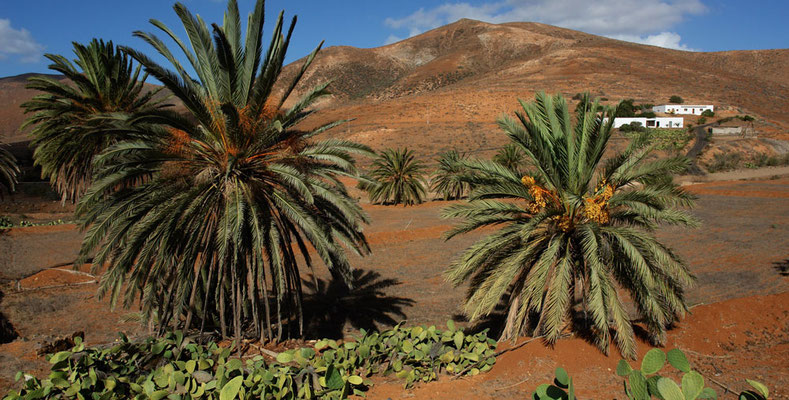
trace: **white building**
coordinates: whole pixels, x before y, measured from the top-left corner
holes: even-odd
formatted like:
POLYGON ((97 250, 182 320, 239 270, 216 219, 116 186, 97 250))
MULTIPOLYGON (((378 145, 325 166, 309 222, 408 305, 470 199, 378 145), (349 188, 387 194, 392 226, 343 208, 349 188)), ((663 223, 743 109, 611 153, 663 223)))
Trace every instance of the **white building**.
POLYGON ((641 117, 625 118, 619 117, 614 119, 614 128, 619 128, 624 125, 630 124, 633 122, 637 122, 641 124, 641 126, 648 128, 682 128, 685 120, 681 117, 665 117, 649 118, 641 117))
POLYGON ((653 112, 665 113, 670 114, 684 114, 701 115, 705 110, 714 111, 714 105, 686 105, 682 104, 680 105, 661 105, 653 107, 653 112))

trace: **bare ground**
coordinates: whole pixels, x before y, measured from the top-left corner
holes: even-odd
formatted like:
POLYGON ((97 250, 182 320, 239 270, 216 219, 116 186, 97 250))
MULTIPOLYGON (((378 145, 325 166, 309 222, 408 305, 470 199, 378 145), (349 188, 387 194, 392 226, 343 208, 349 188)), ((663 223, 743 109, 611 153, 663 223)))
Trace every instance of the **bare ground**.
MULTIPOLYGON (((775 398, 787 398, 789 347, 789 296, 789 178, 702 183, 687 187, 700 198, 694 212, 704 224, 696 230, 662 229, 658 236, 685 258, 698 279, 698 285, 687 293, 691 304, 699 306, 671 333, 671 344, 714 357, 691 357, 701 370, 735 385, 740 377, 753 377, 767 381, 777 390, 775 398)), ((447 202, 434 201, 415 207, 364 206, 373 221, 366 231, 374 254, 354 260, 362 296, 343 299, 344 304, 323 308, 333 316, 315 328, 324 335, 341 337, 371 323, 386 326, 405 319, 408 324, 444 324, 449 318, 464 323, 460 312, 466 289, 454 288, 444 282, 442 274, 449 263, 485 232, 472 234, 446 242, 441 235, 452 225, 437 215, 447 202), (359 312, 347 312, 357 306, 359 312)), ((11 386, 14 373, 20 369, 43 372, 46 365, 34 352, 45 342, 83 330, 90 345, 112 341, 119 330, 142 336, 146 331, 124 317, 134 310, 110 311, 106 302, 96 298, 94 276, 52 269, 24 278, 11 266, 2 273, 18 276, 5 284, 0 310, 14 326, 20 338, 0 346, 0 392, 11 386)), ((584 398, 596 393, 594 388, 622 388, 611 370, 618 360, 617 354, 606 358, 580 339, 567 339, 551 350, 537 341, 501 357, 494 370, 483 376, 457 381, 444 380, 404 392, 400 382, 380 381, 367 398, 522 398, 539 383, 546 381, 558 362, 576 376, 584 398)), ((62 244, 47 233, 76 228, 59 226, 15 229, 11 236, 15 241, 32 242, 44 249, 62 244)), ((330 290, 325 271, 317 269, 318 293, 330 290)), ((43 269, 53 262, 43 257, 40 264, 43 269)))

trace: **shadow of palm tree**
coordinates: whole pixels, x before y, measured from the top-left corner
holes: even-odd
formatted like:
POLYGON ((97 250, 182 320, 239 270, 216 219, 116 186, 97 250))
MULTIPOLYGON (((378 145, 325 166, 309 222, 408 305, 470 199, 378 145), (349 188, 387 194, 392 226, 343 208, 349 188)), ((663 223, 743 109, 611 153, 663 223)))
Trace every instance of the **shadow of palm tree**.
POLYGON ((348 290, 343 283, 335 280, 326 280, 304 281, 307 294, 304 301, 305 319, 305 334, 309 337, 316 337, 336 339, 343 338, 347 324, 354 329, 375 329, 379 326, 393 326, 406 317, 403 308, 411 306, 416 302, 409 298, 393 296, 386 293, 386 289, 399 285, 400 281, 389 278, 385 279, 376 271, 355 270, 353 274, 354 280, 354 289, 348 290))
POLYGON ((789 276, 789 259, 784 260, 776 262, 773 263, 775 268, 781 276, 785 276, 783 277, 789 276))
MULTIPOLYGON (((0 344, 10 343, 18 337, 18 335, 15 329, 11 323, 2 311, 0 311, 0 344)), ((4 296, 2 291, 0 291, 0 304, 4 296)))

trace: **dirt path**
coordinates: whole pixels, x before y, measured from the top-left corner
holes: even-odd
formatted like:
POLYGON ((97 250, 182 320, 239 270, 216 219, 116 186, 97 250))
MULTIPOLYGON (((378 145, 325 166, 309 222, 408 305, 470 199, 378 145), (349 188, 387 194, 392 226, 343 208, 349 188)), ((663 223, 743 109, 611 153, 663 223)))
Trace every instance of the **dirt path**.
POLYGON ((689 150, 686 155, 687 158, 691 160, 691 164, 688 170, 692 175, 705 175, 704 171, 697 165, 697 158, 709 142, 705 129, 707 127, 716 123, 709 123, 711 124, 700 125, 694 128, 695 136, 695 141, 693 146, 689 150))

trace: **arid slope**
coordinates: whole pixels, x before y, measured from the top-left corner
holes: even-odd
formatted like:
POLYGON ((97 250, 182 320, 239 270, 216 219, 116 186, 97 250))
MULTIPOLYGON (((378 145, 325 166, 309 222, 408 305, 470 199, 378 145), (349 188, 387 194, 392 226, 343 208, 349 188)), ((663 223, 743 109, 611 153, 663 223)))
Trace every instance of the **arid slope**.
MULTIPOLYGON (((649 103, 663 103, 672 95, 680 95, 689 103, 713 103, 721 110, 756 116, 774 138, 789 138, 789 68, 789 50, 736 51, 712 53, 686 52, 630 43, 537 23, 492 24, 464 19, 412 38, 383 47, 364 49, 345 46, 330 47, 320 52, 299 89, 300 94, 317 84, 331 80, 331 88, 335 96, 319 105, 323 110, 308 122, 316 124, 333 119, 354 118, 351 122, 335 129, 333 133, 377 147, 404 146, 418 147, 423 156, 452 147, 474 152, 490 149, 504 142, 495 125, 495 118, 517 108, 517 98, 530 99, 536 91, 561 92, 568 96, 584 91, 609 99, 610 104, 626 97, 649 103)), ((24 140, 24 134, 17 129, 23 118, 19 104, 33 94, 24 90, 24 79, 20 76, 0 79, 0 141, 9 142, 24 140)), ((293 76, 300 67, 302 59, 285 68, 285 77, 293 76)))

